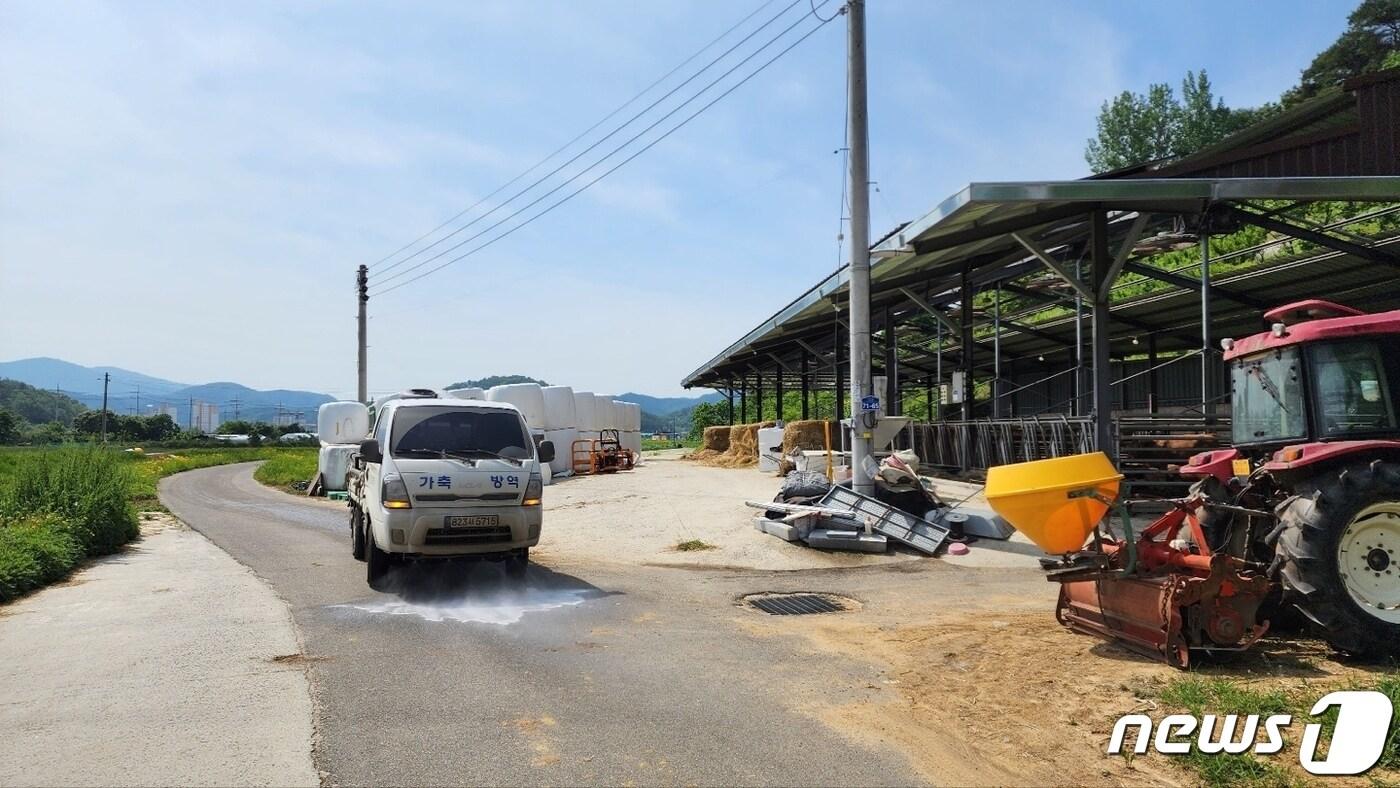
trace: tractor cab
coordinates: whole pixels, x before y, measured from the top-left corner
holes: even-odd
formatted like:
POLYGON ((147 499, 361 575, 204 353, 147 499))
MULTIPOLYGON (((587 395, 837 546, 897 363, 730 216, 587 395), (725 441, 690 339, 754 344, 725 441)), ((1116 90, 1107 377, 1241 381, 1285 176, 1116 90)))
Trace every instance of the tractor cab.
POLYGON ((1232 387, 1232 435, 1234 447, 1256 459, 1299 444, 1400 438, 1397 404, 1400 400, 1400 312, 1368 314, 1321 300, 1283 306, 1264 314, 1272 324, 1270 331, 1238 340, 1223 341, 1232 387))

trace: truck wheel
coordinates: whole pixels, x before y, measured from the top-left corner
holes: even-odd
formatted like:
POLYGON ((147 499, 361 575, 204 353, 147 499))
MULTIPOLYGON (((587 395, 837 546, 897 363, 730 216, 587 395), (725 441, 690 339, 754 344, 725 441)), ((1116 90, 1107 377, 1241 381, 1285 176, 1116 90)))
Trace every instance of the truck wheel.
POLYGON ((350 510, 350 527, 352 538, 352 557, 363 562, 366 558, 366 553, 364 519, 362 512, 358 507, 351 505, 350 510))
POLYGON ((512 578, 523 578, 527 575, 529 563, 529 548, 522 548, 521 550, 510 555, 505 562, 505 567, 507 575, 512 578))
POLYGON ((1280 516, 1275 564, 1287 598, 1306 617, 1324 629, 1329 643, 1340 651, 1366 656, 1400 655, 1400 465, 1377 460, 1368 464, 1355 464, 1327 471, 1297 487, 1297 496, 1285 503, 1280 516))
POLYGON ((378 547, 375 541, 372 528, 364 527, 366 548, 367 584, 374 590, 383 590, 390 566, 391 558, 389 554, 378 547))

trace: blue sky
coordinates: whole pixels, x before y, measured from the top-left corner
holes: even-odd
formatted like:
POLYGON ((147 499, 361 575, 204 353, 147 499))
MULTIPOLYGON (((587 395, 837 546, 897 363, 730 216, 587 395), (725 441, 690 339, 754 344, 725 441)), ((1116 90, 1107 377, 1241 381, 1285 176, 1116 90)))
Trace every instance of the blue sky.
MULTIPOLYGON (((612 110, 759 5, 761 0, 700 2, 140 3, 4 1, 0 13, 0 360, 47 354, 86 364, 111 364, 186 382, 218 380, 354 394, 354 265, 375 261, 471 204, 612 110)), ((523 373, 597 392, 679 393, 679 379, 836 266, 843 127, 844 20, 837 20, 658 146, 556 211, 472 257, 371 302, 370 389, 389 390, 492 374, 523 373)), ((1081 154, 1101 101, 1205 67, 1226 103, 1241 107, 1276 98, 1342 29, 1352 2, 928 2, 869 0, 872 232, 915 217, 969 181, 1072 178, 1088 174, 1081 154)), ((787 5, 777 0, 751 25, 787 5)))

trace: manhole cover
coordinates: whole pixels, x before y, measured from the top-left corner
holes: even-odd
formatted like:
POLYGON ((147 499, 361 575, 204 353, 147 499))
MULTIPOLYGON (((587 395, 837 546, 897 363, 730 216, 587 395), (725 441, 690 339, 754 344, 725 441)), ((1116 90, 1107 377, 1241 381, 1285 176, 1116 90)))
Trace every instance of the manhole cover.
POLYGON ((747 595, 743 602, 754 608, 772 615, 803 615, 841 612, 851 609, 852 602, 841 597, 829 594, 813 593, 766 593, 747 595))

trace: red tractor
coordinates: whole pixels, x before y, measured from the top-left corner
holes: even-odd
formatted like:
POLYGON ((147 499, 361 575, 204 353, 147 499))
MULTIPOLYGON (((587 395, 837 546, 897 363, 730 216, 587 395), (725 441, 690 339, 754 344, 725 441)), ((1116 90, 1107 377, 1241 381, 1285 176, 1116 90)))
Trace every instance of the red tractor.
MULTIPOLYGON (((1266 312, 1270 331, 1223 343, 1232 383, 1233 448, 1197 454, 1179 472, 1199 479, 1189 496, 1135 536, 1125 506, 1116 500, 1117 477, 1057 487, 1066 511, 1094 521, 1090 546, 1043 562, 1051 580, 1063 583, 1056 615, 1069 628, 1113 639, 1184 668, 1192 651, 1242 650, 1253 644, 1269 628, 1268 618, 1286 617, 1291 607, 1318 626, 1333 648, 1368 657, 1400 655, 1400 384, 1400 311, 1371 314, 1313 299, 1266 312), (1096 523, 1113 508, 1123 514, 1117 536, 1096 523)), ((1046 460, 1040 474, 1018 478, 1054 478, 1051 464, 1073 459, 1046 460)), ((988 478, 988 498, 1009 485, 994 478, 988 478)))

